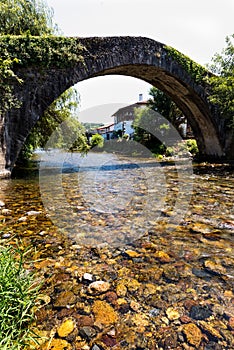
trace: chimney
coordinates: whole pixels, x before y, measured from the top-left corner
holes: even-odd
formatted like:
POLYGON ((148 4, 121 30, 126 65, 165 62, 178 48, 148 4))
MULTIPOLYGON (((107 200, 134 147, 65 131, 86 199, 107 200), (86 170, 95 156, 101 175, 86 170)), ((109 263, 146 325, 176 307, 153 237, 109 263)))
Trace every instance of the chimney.
POLYGON ((139 94, 139 102, 142 102, 143 100, 143 94, 141 94, 143 93, 139 94))

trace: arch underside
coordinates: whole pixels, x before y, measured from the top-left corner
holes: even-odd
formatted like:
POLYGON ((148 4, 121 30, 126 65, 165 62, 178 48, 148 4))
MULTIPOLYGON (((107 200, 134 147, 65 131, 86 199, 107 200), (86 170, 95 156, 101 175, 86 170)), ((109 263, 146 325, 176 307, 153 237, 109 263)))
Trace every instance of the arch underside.
POLYGON ((141 79, 164 92, 173 100, 187 118, 192 128, 193 132, 198 144, 201 155, 210 155, 210 158, 214 157, 222 157, 223 153, 217 133, 217 130, 210 116, 210 111, 206 102, 190 87, 183 81, 175 77, 171 73, 157 67, 141 64, 136 64, 132 65, 130 64, 106 69, 91 75, 91 78, 107 75, 123 75, 141 79))

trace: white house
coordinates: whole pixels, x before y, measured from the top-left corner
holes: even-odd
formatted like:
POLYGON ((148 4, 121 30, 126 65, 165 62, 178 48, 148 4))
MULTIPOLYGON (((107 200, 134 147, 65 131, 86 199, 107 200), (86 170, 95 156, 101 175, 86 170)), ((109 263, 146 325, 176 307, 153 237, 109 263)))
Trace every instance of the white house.
POLYGON ((111 123, 107 124, 103 126, 97 128, 96 130, 98 134, 102 135, 105 140, 110 140, 112 138, 114 130, 114 123, 111 123))
POLYGON ((112 116, 114 119, 114 130, 115 132, 119 132, 119 131, 123 134, 127 134, 131 137, 132 137, 134 133, 134 128, 133 130, 132 124, 135 118, 135 108, 145 108, 147 104, 147 101, 143 101, 142 98, 142 94, 140 94, 139 97, 139 101, 131 105, 121 108, 115 112, 112 116))

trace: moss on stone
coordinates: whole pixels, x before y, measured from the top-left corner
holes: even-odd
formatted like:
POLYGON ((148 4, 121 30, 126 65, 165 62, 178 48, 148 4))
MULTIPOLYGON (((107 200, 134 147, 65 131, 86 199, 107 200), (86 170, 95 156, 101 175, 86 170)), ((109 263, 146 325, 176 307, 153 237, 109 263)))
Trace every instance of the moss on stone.
POLYGON ((167 52, 170 57, 171 57, 180 64, 183 68, 193 79, 197 84, 204 82, 205 79, 210 73, 206 68, 190 59, 189 57, 181 53, 177 50, 170 46, 164 46, 164 48, 167 52))

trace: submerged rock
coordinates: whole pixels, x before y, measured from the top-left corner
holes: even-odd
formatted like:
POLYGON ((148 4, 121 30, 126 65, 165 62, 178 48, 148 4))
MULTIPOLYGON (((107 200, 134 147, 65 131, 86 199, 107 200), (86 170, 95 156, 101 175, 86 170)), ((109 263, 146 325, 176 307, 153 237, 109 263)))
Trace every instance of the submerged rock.
POLYGON ((168 318, 168 319, 172 321, 172 320, 176 320, 180 318, 180 314, 179 311, 172 307, 170 307, 166 310, 166 314, 168 318))
POLYGON ((189 314, 190 317, 196 320, 204 320, 208 318, 212 315, 212 312, 210 308, 206 306, 198 305, 194 305, 196 306, 192 306, 192 307, 189 314))
POLYGON ((99 294, 107 292, 110 288, 111 286, 109 282, 101 281, 94 281, 96 282, 92 282, 88 287, 88 293, 93 294, 99 294))
POLYGON ((108 326, 116 323, 118 319, 118 315, 117 314, 114 310, 112 306, 110 306, 107 302, 99 300, 96 300, 93 305, 92 310, 94 314, 95 319, 95 323, 98 327, 99 325, 104 326, 108 326))
POLYGON ((48 342, 40 349, 45 350, 71 350, 72 348, 71 344, 69 344, 66 340, 60 339, 55 339, 55 338, 48 342))
POLYGON ((95 329, 93 327, 87 326, 85 326, 79 329, 79 334, 80 334, 82 338, 84 338, 88 340, 93 339, 91 338, 95 337, 96 333, 95 329))
POLYGON ((73 320, 69 319, 68 319, 64 321, 59 327, 57 331, 57 332, 59 336, 59 337, 64 338, 68 336, 73 331, 75 327, 75 324, 73 320))
POLYGON ((226 274, 226 270, 221 264, 214 261, 208 260, 207 259, 204 263, 204 266, 208 271, 219 275, 220 274, 226 274))
POLYGON ((69 291, 63 291, 65 292, 61 292, 57 297, 54 303, 54 306, 57 307, 67 307, 67 306, 75 303, 77 298, 76 297, 73 292, 69 291))
POLYGON ((202 333, 200 329, 194 324, 192 323, 187 323, 189 324, 185 324, 182 329, 184 334, 186 338, 188 343, 197 348, 198 348, 201 342, 202 337, 202 333))

